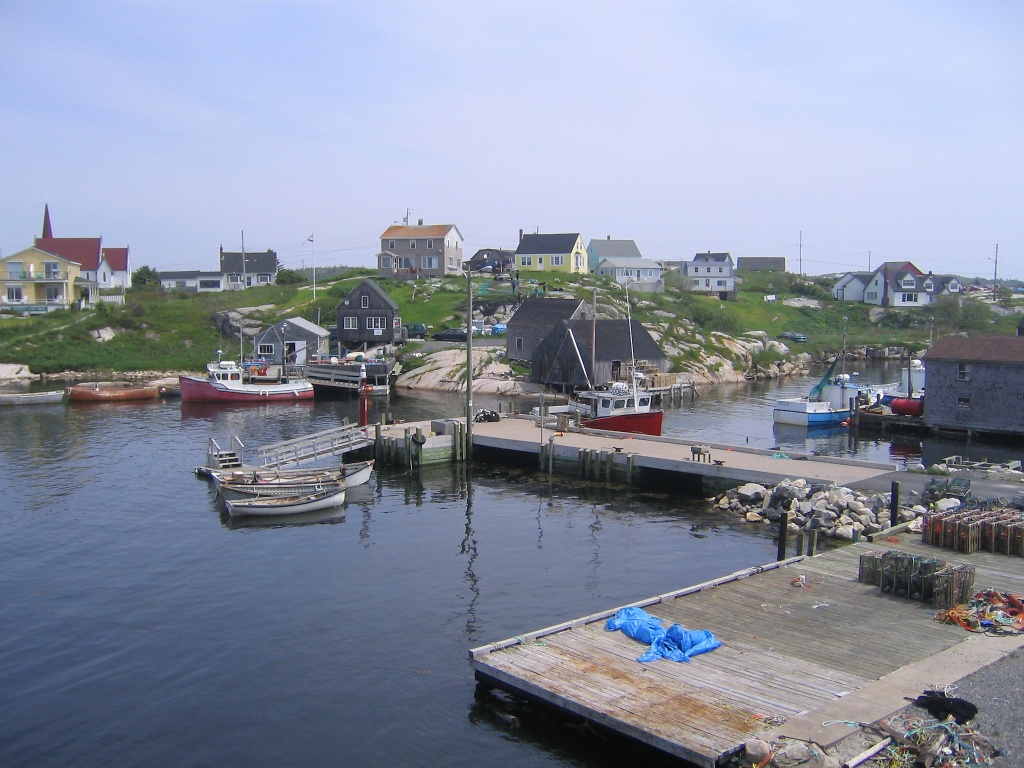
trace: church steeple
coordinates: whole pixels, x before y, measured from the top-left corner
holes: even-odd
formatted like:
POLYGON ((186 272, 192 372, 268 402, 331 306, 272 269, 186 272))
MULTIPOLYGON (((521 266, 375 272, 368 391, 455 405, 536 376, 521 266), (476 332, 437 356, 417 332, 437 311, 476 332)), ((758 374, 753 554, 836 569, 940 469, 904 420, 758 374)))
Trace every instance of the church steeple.
POLYGON ((42 238, 52 238, 53 236, 48 208, 48 204, 44 204, 44 216, 42 232, 42 238))

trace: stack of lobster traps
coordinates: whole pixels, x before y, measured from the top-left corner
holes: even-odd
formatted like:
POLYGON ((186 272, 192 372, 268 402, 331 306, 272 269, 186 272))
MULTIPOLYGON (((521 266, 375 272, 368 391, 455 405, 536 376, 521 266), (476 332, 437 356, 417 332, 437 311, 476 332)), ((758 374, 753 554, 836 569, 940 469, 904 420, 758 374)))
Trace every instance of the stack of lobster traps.
POLYGON ((968 601, 972 597, 975 578, 975 566, 963 564, 949 564, 939 560, 897 551, 878 552, 874 551, 860 554, 858 580, 863 583, 877 585, 883 593, 928 603, 937 608, 947 609, 968 601))
POLYGON ((979 551, 984 551, 1024 557, 1024 512, 1006 507, 992 509, 961 509, 925 514, 922 523, 922 533, 924 543, 969 554, 979 551))

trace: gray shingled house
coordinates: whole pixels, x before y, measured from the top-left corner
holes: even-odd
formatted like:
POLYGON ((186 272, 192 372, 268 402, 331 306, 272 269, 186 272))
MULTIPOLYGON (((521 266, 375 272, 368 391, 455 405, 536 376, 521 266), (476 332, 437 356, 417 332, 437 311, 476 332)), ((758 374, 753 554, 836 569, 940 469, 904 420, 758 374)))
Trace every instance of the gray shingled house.
POLYGON ((337 334, 339 345, 348 350, 365 350, 372 346, 398 343, 404 339, 404 332, 398 304, 371 279, 364 279, 337 306, 337 334))
POLYGON ((1024 336, 977 336, 972 338, 948 337, 940 339, 922 355, 927 374, 924 421, 931 429, 967 432, 970 436, 982 434, 1024 435, 1024 388, 1021 383, 1024 372, 1024 336))
POLYGON ((540 343, 561 320, 589 319, 593 316, 592 311, 582 299, 527 298, 521 303, 507 323, 506 352, 507 359, 531 362, 534 351, 540 343))
POLYGON ((617 381, 629 381, 631 368, 647 372, 667 372, 670 366, 668 357, 638 320, 604 319, 593 322, 589 319, 561 320, 539 344, 531 359, 531 380, 557 390, 568 391, 602 385, 617 381), (630 336, 630 322, 632 326, 632 344, 630 336))

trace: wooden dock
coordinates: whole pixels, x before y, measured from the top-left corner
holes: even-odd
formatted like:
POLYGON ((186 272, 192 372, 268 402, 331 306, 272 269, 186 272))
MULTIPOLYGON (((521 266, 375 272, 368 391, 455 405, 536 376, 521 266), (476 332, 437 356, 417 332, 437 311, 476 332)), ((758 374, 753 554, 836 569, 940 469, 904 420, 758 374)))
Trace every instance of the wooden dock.
POLYGON ((618 632, 605 631, 605 622, 618 608, 471 650, 470 657, 478 680, 558 707, 700 766, 718 766, 752 738, 776 739, 784 736, 812 741, 827 749, 858 733, 845 722, 870 723, 899 711, 926 688, 952 683, 1024 645, 1024 636, 989 637, 933 621, 935 609, 919 602, 881 593, 879 587, 857 582, 859 557, 862 552, 895 549, 976 567, 976 587, 1024 593, 1024 572, 1019 558, 985 553, 967 555, 920 545, 920 536, 910 534, 900 544, 854 544, 811 558, 796 558, 633 603, 669 623, 678 622, 688 629, 710 629, 724 645, 685 664, 662 660, 642 665, 635 660, 647 648, 618 632))

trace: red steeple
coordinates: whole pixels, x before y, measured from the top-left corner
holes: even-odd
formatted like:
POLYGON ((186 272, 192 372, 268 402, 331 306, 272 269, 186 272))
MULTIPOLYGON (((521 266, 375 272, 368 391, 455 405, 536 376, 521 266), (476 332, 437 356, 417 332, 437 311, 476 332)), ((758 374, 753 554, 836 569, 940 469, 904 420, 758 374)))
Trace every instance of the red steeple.
POLYGON ((52 238, 53 236, 48 208, 48 204, 44 204, 44 216, 42 234, 42 238, 52 238))

